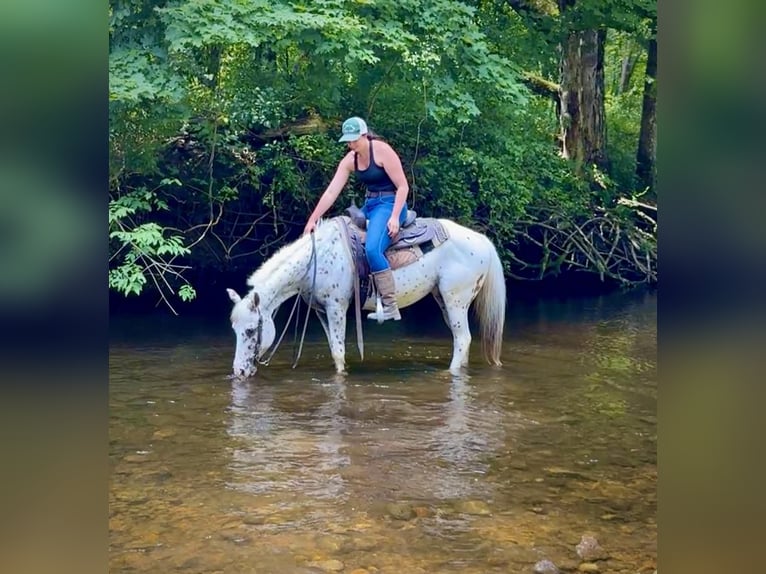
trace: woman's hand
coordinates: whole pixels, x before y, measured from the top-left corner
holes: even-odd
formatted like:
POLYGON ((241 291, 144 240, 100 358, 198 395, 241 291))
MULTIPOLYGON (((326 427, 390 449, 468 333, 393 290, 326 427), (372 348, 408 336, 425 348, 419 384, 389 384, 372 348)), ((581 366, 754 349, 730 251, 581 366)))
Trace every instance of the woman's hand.
POLYGON ((304 227, 304 231, 303 234, 305 235, 310 233, 313 232, 316 227, 316 222, 310 219, 309 220, 304 227))
POLYGON ((391 239, 394 239, 400 229, 399 218, 392 215, 388 221, 387 226, 388 234, 391 239))

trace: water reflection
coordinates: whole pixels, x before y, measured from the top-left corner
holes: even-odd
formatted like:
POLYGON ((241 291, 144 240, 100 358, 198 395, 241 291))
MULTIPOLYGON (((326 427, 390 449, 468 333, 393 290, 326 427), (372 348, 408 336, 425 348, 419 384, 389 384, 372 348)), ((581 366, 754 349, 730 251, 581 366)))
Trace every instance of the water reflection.
POLYGON ((464 497, 491 497, 488 484, 478 481, 477 476, 485 475, 488 468, 487 462, 498 448, 503 444, 504 430, 499 412, 488 409, 482 409, 475 404, 476 398, 470 385, 471 377, 466 374, 451 377, 448 385, 449 393, 448 399, 441 407, 441 424, 430 432, 430 445, 433 452, 433 464, 442 470, 431 478, 432 495, 441 499, 450 499, 464 497))
POLYGON ((539 309, 536 315, 510 321, 501 369, 486 367, 477 359, 463 375, 452 375, 442 368, 451 341, 417 334, 391 340, 367 335, 370 352, 364 364, 354 363, 348 375, 333 375, 322 338, 308 341, 301 366, 292 370, 288 359, 278 358, 252 380, 228 380, 231 344, 228 334, 140 347, 125 342, 112 345, 110 455, 113 479, 110 490, 111 572, 314 572, 318 571, 451 572, 529 571, 543 557, 576 570, 579 564, 574 548, 583 533, 592 533, 608 547, 610 557, 598 563, 601 571, 636 571, 653 567, 656 554, 656 362, 653 306, 621 306, 616 313, 601 301, 577 316, 576 307, 539 309))
MULTIPOLYGON (((445 371, 430 371, 403 378, 401 372, 371 378, 340 375, 306 382, 278 377, 271 381, 233 381, 227 433, 237 441, 230 465, 234 478, 228 487, 261 497, 263 516, 276 511, 294 514, 288 522, 291 527, 327 517, 328 511, 319 514, 317 508, 298 517, 308 501, 331 500, 336 505, 369 506, 374 514, 385 514, 387 503, 447 504, 464 499, 493 500, 494 483, 484 480, 490 469, 490 463, 507 442, 507 431, 520 428, 516 414, 505 412, 478 397, 470 374, 452 375, 445 371)), ((439 515, 430 530, 454 529, 454 521, 439 515)))
POLYGON ((338 469, 347 463, 347 457, 342 452, 342 421, 337 415, 343 396, 342 382, 312 387, 310 391, 314 396, 312 401, 293 401, 291 396, 273 384, 259 384, 252 381, 237 381, 232 384, 232 404, 227 425, 229 436, 237 440, 230 465, 235 478, 228 486, 235 489, 255 494, 296 493, 312 498, 339 498, 342 494, 343 486, 339 478, 338 469))

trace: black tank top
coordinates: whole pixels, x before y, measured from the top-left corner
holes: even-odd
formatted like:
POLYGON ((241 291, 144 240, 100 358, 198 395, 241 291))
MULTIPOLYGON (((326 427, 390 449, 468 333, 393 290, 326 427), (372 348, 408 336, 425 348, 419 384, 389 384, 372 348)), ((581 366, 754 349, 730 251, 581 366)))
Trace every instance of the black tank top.
POLYGON ((367 170, 359 170, 357 163, 357 154, 354 155, 354 160, 355 174, 367 187, 368 191, 373 192, 387 192, 385 191, 395 192, 397 188, 383 168, 376 164, 374 160, 372 140, 369 140, 369 148, 370 162, 367 170))

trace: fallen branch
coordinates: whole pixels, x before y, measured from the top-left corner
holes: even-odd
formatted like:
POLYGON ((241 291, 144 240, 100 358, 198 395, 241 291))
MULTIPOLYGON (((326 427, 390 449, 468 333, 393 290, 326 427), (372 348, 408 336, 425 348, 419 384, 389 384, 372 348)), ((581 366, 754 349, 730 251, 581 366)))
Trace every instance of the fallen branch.
POLYGON ((628 216, 618 210, 599 209, 597 217, 575 218, 553 208, 541 209, 531 212, 532 218, 518 221, 514 231, 518 248, 510 256, 513 263, 510 275, 515 278, 537 280, 567 270, 581 270, 598 273, 602 280, 609 278, 623 285, 652 284, 657 282, 656 220, 641 209, 648 209, 656 214, 656 207, 623 197, 617 204, 633 208, 628 216), (638 223, 650 223, 651 231, 642 228, 638 223))

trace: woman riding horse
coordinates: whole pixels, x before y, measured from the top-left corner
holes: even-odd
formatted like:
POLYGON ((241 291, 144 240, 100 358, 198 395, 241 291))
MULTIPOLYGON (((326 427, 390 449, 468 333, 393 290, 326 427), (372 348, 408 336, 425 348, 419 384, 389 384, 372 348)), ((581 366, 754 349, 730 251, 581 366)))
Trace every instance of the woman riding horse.
POLYGON ((390 145, 369 132, 365 121, 358 117, 352 117, 343 122, 340 142, 346 142, 350 150, 340 162, 333 178, 316 205, 305 226, 304 234, 311 233, 322 216, 335 202, 352 172, 367 186, 366 198, 362 211, 368 220, 365 252, 373 279, 383 305, 382 318, 375 313, 369 315, 370 320, 400 320, 401 316, 395 296, 395 285, 392 271, 384 254, 407 217, 407 199, 409 188, 399 156, 390 145))

